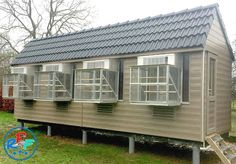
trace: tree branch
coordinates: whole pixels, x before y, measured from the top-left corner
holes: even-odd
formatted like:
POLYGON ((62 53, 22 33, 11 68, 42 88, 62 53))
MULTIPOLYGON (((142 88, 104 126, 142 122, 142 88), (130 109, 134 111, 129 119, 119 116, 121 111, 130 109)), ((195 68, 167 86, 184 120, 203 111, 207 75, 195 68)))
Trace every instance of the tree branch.
POLYGON ((43 1, 48 4, 43 8, 39 8, 41 7, 36 5, 36 0, 2 0, 2 3, 0 3, 0 9, 5 16, 4 21, 0 22, 0 28, 1 32, 11 35, 16 33, 20 33, 15 40, 9 39, 3 35, 0 36, 0 40, 2 40, 8 44, 3 44, 3 48, 9 45, 13 51, 18 52, 19 45, 26 44, 29 40, 44 36, 48 37, 52 35, 75 31, 85 26, 88 22, 88 20, 91 15, 91 9, 88 5, 85 0, 72 0, 68 1, 64 0, 47 0, 43 1))
POLYGON ((15 51, 18 55, 19 51, 16 49, 15 48, 12 44, 10 40, 2 35, 0 35, 0 38, 4 40, 11 48, 14 52, 15 51))

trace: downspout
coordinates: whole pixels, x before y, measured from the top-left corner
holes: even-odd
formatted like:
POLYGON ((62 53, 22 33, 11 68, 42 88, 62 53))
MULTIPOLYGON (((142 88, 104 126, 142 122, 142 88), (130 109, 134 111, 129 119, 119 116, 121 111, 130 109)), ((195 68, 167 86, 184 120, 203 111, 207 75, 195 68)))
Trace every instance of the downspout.
POLYGON ((205 49, 204 48, 203 53, 202 57, 203 55, 202 62, 202 138, 204 148, 205 146, 205 131, 204 124, 205 126, 204 122, 205 124, 205 119, 204 114, 205 116, 205 110, 204 112, 205 106, 203 105, 205 105, 204 101, 205 87, 205 82, 204 84, 205 80, 205 49))

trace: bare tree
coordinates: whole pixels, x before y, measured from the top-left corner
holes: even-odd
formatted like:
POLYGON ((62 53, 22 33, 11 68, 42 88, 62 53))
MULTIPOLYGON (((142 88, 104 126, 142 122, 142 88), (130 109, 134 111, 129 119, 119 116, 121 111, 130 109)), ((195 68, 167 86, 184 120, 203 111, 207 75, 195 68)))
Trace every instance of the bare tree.
MULTIPOLYGON (((232 74, 234 78, 236 75, 236 62, 234 61, 233 60, 232 67, 232 74)), ((236 40, 234 40, 231 45, 232 45, 233 52, 236 59, 236 40)))
POLYGON ((66 33, 76 31, 89 24, 89 20, 91 17, 91 8, 85 0, 46 0, 42 1, 32 0, 0 0, 0 12, 3 17, 0 22, 0 39, 4 40, 6 44, 3 46, 10 46, 12 50, 17 53, 19 52, 18 48, 28 42, 29 40, 46 36, 47 37, 52 35, 66 33), (10 35, 12 37, 6 37, 10 35))
POLYGON ((90 14, 90 8, 81 8, 85 2, 86 1, 72 1, 72 3, 65 5, 64 0, 50 0, 49 19, 47 26, 46 36, 49 36, 53 34, 59 34, 59 33, 75 31, 79 28, 84 26, 86 22, 86 20, 90 14))
MULTIPOLYGON (((4 74, 10 73, 10 66, 11 62, 13 59, 15 55, 13 52, 0 52, 0 84, 2 83, 2 79, 4 74)), ((1 88, 1 84, 0 86, 1 88)))
MULTIPOLYGON (((234 61, 233 60, 232 67, 232 84, 231 88, 232 96, 232 103, 233 101, 232 105, 232 109, 235 110, 236 108, 235 109, 235 104, 234 102, 236 98, 236 62, 234 61)), ((231 45, 232 45, 233 52, 236 59, 236 53, 235 55, 236 49, 236 40, 234 40, 231 45)))

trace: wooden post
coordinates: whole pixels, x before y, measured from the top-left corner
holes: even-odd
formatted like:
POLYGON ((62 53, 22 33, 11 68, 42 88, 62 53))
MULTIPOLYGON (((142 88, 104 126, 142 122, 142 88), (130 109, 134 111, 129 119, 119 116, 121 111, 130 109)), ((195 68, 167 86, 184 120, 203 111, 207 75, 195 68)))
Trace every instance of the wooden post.
POLYGON ((82 131, 82 144, 87 144, 87 131, 83 130, 82 131))
POLYGON ((200 146, 198 145, 193 145, 192 148, 192 164, 200 164, 200 146))
POLYGON ((47 128, 47 136, 51 136, 51 126, 48 125, 47 128))
POLYGON ((135 151, 135 142, 134 137, 129 137, 129 154, 133 154, 135 151))

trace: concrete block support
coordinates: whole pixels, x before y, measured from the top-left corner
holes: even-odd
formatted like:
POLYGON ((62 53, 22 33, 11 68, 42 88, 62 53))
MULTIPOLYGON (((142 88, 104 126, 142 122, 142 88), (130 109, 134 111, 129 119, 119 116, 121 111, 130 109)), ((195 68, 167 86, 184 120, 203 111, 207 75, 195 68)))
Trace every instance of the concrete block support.
POLYGON ((24 122, 22 121, 19 123, 21 128, 25 127, 24 126, 24 122))
POLYGON ((87 131, 83 130, 82 131, 82 144, 87 144, 87 131))
POLYGON ((200 164, 200 146, 198 145, 193 145, 192 150, 192 164, 200 164))
POLYGON ((47 128, 47 136, 51 136, 51 129, 52 131, 51 126, 48 125, 47 128))
POLYGON ((129 154, 131 154, 135 152, 135 142, 134 137, 129 137, 129 154))

